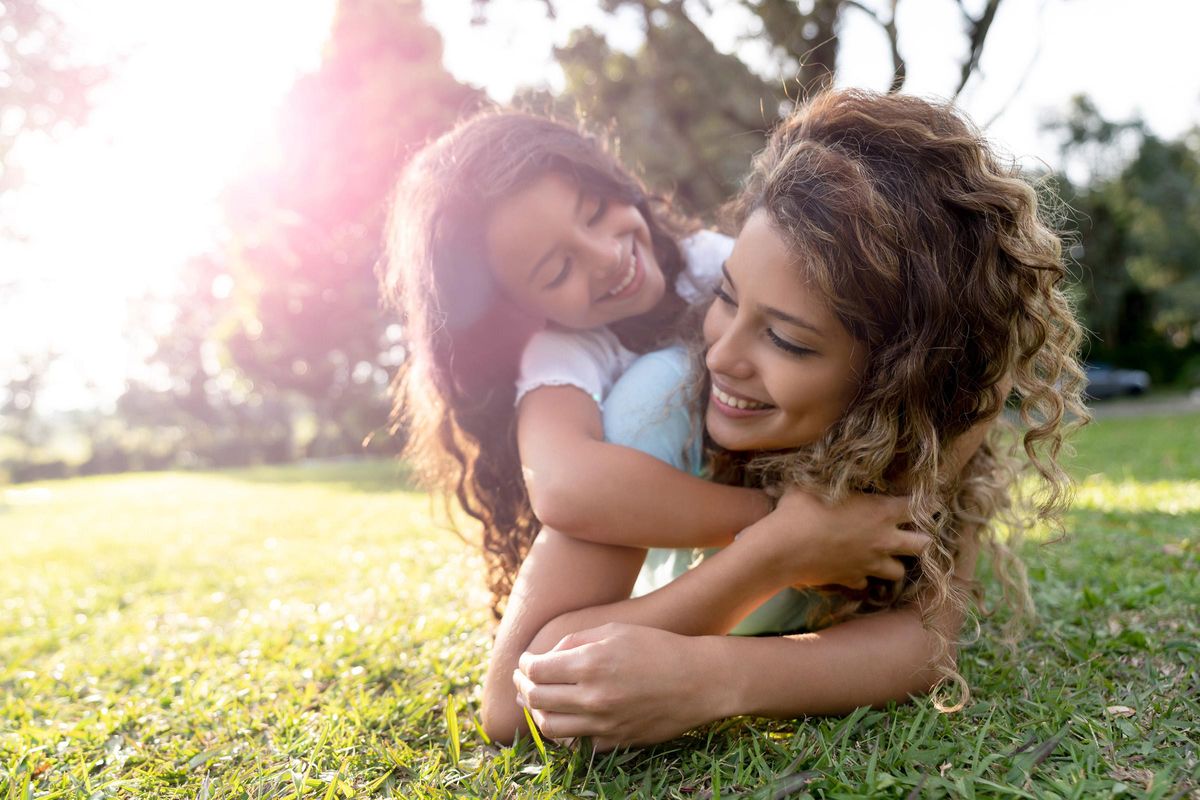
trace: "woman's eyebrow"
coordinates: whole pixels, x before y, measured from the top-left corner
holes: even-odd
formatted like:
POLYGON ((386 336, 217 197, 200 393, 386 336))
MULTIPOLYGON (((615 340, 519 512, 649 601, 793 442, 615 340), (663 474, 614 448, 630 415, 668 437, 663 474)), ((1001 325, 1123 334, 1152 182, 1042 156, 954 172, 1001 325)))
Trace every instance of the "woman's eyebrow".
MULTIPOLYGON (((819 336, 824 337, 824 332, 813 324, 801 318, 774 307, 761 304, 757 304, 764 315, 795 326, 807 329, 819 336)), ((731 287, 736 288, 733 280, 726 266, 727 261, 721 266, 722 273, 731 287)))
MULTIPOLYGON (((558 243, 555 243, 535 264, 529 275, 527 282, 529 284, 533 284, 538 273, 551 258, 558 249, 558 243)), ((583 204, 584 198, 584 192, 581 185, 578 190, 574 207, 572 214, 572 219, 577 219, 583 204)))

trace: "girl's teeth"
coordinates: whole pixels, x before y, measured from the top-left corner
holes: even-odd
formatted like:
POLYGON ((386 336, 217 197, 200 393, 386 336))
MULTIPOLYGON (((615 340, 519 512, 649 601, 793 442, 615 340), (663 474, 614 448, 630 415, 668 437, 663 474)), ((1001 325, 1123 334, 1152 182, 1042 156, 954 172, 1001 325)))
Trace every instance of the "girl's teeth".
POLYGON ((621 283, 609 292, 609 296, 614 296, 618 294, 630 284, 636 275, 636 263, 631 263, 629 271, 621 283))
POLYGON ((619 295, 632 282, 637 275, 637 249, 629 260, 629 272, 626 272, 623 281, 617 284, 617 287, 608 291, 608 296, 619 295))

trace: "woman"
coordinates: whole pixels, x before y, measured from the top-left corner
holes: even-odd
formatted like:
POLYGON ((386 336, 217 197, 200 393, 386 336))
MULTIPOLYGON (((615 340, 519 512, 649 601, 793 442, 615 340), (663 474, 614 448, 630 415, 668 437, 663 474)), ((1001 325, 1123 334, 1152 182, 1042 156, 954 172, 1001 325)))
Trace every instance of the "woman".
MULTIPOLYGON (((837 501, 853 492, 909 493, 911 519, 934 539, 904 579, 810 617, 813 624, 837 620, 817 633, 751 638, 720 636, 784 586, 808 584, 838 558, 839 541, 817 522, 793 533, 760 523, 677 579, 629 599, 646 551, 589 543, 543 530, 518 574, 485 681, 483 719, 489 734, 505 741, 523 726, 519 701, 549 737, 594 736, 598 747, 661 741, 707 721, 738 714, 790 717, 900 701, 947 683, 967 689, 955 666, 955 648, 980 543, 990 547, 1010 604, 1020 613, 1027 598, 1021 566, 993 535, 992 522, 1010 510, 1016 446, 1004 455, 995 432, 959 470, 952 448, 997 416, 1011 387, 1017 390, 1026 427, 1021 457, 1034 466, 1046 489, 1032 515, 1007 514, 1014 536, 1034 518, 1053 519, 1064 507, 1068 480, 1056 461, 1067 411, 1083 418, 1076 351, 1081 333, 1061 289, 1066 276, 1058 236, 1039 219, 1037 196, 1012 167, 1002 166, 973 127, 950 108, 907 97, 841 91, 819 95, 776 129, 735 205, 742 228, 704 326, 703 420, 712 444, 706 460, 724 480, 771 487, 798 486, 837 501), (589 592, 552 600, 577 609, 547 621, 529 610, 545 607, 541 587, 562 587, 562 573, 587 572, 589 592)), ((606 431, 615 440, 655 419, 678 420, 680 360, 657 354, 625 374, 605 406, 606 431)), ((792 492, 798 517, 823 511, 806 493, 792 492)), ((677 435, 658 451, 687 451, 688 439, 677 435)))

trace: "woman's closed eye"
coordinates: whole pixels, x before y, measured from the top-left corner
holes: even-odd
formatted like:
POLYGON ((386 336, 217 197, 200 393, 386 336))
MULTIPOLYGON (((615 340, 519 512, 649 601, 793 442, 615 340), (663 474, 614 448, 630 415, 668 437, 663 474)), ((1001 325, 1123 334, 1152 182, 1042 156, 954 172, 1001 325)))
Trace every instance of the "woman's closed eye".
POLYGON ((736 307, 736 303, 730 293, 726 291, 722 284, 719 284, 713 287, 713 293, 717 299, 726 304, 733 307, 736 307))
POLYGON ((766 332, 767 337, 775 346, 791 355, 798 356, 805 356, 817 352, 809 348, 799 345, 785 339, 771 329, 767 327, 766 332))

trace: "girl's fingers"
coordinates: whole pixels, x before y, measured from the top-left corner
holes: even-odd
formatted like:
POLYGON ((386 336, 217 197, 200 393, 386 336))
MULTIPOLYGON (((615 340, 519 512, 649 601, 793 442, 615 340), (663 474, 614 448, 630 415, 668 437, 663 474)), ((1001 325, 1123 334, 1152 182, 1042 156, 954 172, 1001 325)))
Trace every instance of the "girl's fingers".
POLYGON ((911 522, 910 515, 910 507, 911 497, 907 495, 901 495, 889 498, 889 504, 891 512, 894 515, 897 525, 903 525, 911 522))
POLYGON ((924 533, 897 529, 897 545, 893 550, 893 555, 899 555, 920 556, 932 542, 932 537, 924 533))
POLYGON ((881 564, 875 572, 875 576, 890 581, 898 581, 904 578, 905 574, 905 566, 895 558, 891 558, 881 564))

